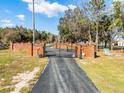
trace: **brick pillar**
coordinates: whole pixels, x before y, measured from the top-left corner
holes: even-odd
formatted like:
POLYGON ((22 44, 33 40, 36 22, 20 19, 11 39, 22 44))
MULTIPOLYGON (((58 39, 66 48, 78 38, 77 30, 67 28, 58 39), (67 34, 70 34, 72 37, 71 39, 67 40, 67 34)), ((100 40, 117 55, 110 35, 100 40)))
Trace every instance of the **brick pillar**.
POLYGON ((71 44, 71 50, 72 48, 72 42, 71 44))
POLYGON ((68 53, 68 44, 66 44, 67 51, 68 53))
POLYGON ((43 58, 45 56, 45 52, 46 44, 43 44, 43 58))
POLYGON ((61 43, 59 43, 59 49, 61 49, 61 43))
POLYGON ((77 52, 78 54, 78 48, 75 46, 74 50, 75 48, 75 57, 77 57, 78 56, 77 52))
POLYGON ((58 43, 57 43, 57 47, 58 49, 60 44, 58 43))
POLYGON ((81 45, 78 45, 77 48, 77 57, 80 58, 81 58, 82 54, 81 56, 81 45))
POLYGON ((29 44, 31 45, 31 56, 35 55, 34 54, 34 50, 33 43, 29 44))
POLYGON ((10 50, 13 50, 14 46, 13 48, 13 42, 10 42, 10 50))
POLYGON ((54 48, 57 48, 57 43, 54 43, 54 48))
POLYGON ((57 43, 55 43, 55 48, 57 48, 57 43))

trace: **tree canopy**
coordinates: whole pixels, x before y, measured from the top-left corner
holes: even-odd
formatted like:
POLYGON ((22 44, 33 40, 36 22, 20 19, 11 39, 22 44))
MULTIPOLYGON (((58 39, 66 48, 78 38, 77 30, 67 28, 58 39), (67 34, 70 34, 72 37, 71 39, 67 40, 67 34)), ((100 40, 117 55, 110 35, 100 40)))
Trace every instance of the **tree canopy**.
MULTIPOLYGON (((31 29, 23 28, 22 26, 18 27, 20 26, 17 26, 13 28, 7 28, 9 27, 4 28, 0 28, 0 42, 6 44, 10 42, 32 42, 33 35, 32 37, 33 33, 31 29)), ((56 36, 50 33, 48 33, 45 31, 38 31, 36 30, 35 32, 36 42, 54 42, 55 40, 55 38, 56 36)))
POLYGON ((124 29, 123 31, 124 25, 124 14, 122 5, 120 1, 113 2, 113 12, 109 12, 107 8, 108 7, 105 2, 105 0, 89 0, 91 1, 87 1, 83 6, 77 5, 78 6, 74 9, 70 9, 66 10, 64 16, 60 18, 59 25, 58 23, 58 28, 60 35, 62 43, 63 42, 82 42, 86 43, 87 42, 91 43, 93 42, 97 44, 95 45, 99 45, 103 42, 106 48, 109 43, 110 47, 111 47, 116 39, 113 38, 119 35, 118 32, 121 32, 123 35, 121 36, 124 36, 124 29), (116 28, 120 28, 115 31, 116 28))

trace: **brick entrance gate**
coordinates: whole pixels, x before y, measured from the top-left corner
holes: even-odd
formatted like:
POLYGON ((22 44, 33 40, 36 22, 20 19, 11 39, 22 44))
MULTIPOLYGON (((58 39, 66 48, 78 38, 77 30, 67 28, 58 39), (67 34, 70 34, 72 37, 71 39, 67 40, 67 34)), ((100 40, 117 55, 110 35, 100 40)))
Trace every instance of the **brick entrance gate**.
POLYGON ((32 43, 10 43, 10 48, 12 51, 19 52, 23 52, 27 55, 32 56, 37 56, 44 57, 45 55, 45 44, 43 43, 38 43, 33 45, 32 43))
POLYGON ((53 47, 55 48, 68 49, 74 49, 75 53, 75 57, 82 58, 95 58, 96 56, 96 45, 94 44, 79 44, 65 43, 55 43, 53 47))

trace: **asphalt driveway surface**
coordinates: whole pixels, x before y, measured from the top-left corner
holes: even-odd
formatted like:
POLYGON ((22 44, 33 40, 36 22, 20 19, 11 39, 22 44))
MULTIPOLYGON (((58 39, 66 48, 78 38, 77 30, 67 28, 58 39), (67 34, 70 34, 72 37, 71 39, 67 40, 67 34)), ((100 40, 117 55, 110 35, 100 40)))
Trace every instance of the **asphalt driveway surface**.
POLYGON ((63 50, 60 51, 60 54, 58 49, 47 49, 47 55, 49 58, 49 63, 46 68, 43 74, 42 74, 37 82, 33 88, 30 93, 100 93, 92 82, 87 76, 83 70, 77 65, 73 57, 73 51, 71 50, 68 51, 63 49, 63 50))

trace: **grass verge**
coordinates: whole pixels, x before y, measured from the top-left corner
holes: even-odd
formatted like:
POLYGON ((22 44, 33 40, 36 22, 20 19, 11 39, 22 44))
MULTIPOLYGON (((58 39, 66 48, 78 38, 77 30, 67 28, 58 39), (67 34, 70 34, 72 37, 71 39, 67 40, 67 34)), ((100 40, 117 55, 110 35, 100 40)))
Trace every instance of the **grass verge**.
MULTIPOLYGON (((40 74, 43 70, 47 63, 47 58, 36 58, 27 56, 23 53, 16 53, 9 50, 0 50, 0 93, 8 93, 14 89, 14 85, 15 85, 12 81, 12 77, 17 75, 19 73, 23 73, 29 71, 29 72, 33 70, 36 67, 40 67, 40 70, 37 75, 33 81, 35 82, 35 81, 39 76, 40 74)), ((31 85, 35 84, 33 83, 34 84, 30 84, 30 88, 31 86, 31 85)))
POLYGON ((105 56, 101 53, 99 53, 97 54, 101 57, 99 57, 95 59, 86 59, 82 60, 76 59, 78 64, 80 65, 83 70, 85 70, 85 71, 87 74, 89 76, 96 86, 101 92, 102 93, 124 93, 124 56, 114 57, 116 56, 111 57, 113 56, 105 56))

